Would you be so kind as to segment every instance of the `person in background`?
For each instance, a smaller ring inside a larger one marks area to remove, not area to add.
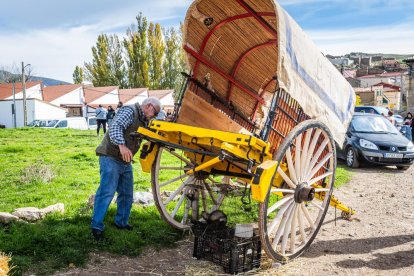
[[[151,119],[157,116],[161,109],[161,104],[158,99],[150,97],[144,100],[141,105],[137,103],[136,104],[124,106],[119,109],[108,132],[101,143],[96,149],[96,153],[99,157],[100,171],[100,184],[95,196],[94,207],[91,223],[92,234],[95,240],[99,241],[103,240],[104,223],[103,222],[110,204],[116,191],[118,193],[117,202],[117,212],[115,218],[115,227],[122,230],[132,231],[133,227],[129,223],[129,218],[133,200],[133,174],[131,162],[133,161],[133,157],[140,148],[140,140],[130,135],[130,133],[135,131],[140,127],[145,127]]]
[[[115,110],[111,107],[113,106],[108,106],[108,110],[107,117],[108,128],[110,128],[112,124],[113,119],[115,116]]]
[[[387,118],[395,127],[396,122],[393,116],[393,112],[392,111],[388,111],[388,118]]]
[[[411,126],[411,124],[413,117],[411,112],[410,113],[409,111],[404,119],[403,124],[406,125]]]
[[[101,105],[99,105],[95,112],[96,113],[97,127],[97,136],[99,136],[99,134],[101,126],[102,126],[104,134],[106,133],[107,114],[108,113],[106,109]]]
[[[123,106],[123,102],[121,101],[120,100],[117,106],[116,111],[116,112]]]
[[[164,110],[161,110],[158,114],[154,119],[157,120],[165,120],[166,118],[166,114]]]

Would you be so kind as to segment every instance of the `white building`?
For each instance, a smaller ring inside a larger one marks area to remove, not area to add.
[[[51,104],[38,99],[27,99],[26,103],[27,109],[27,123],[29,123],[36,119],[58,119],[66,117],[66,110],[57,106]],[[10,128],[14,127],[14,121],[12,109],[13,104],[13,100],[0,100],[0,124],[6,126],[6,128]],[[23,127],[24,123],[23,100],[18,98],[15,102],[16,104],[16,127]]]

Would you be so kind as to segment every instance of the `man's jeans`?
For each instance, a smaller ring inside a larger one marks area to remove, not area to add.
[[[92,219],[91,228],[103,231],[104,229],[104,224],[103,222],[109,206],[116,192],[118,193],[117,202],[117,213],[115,218],[115,222],[117,225],[122,227],[127,225],[133,201],[133,173],[131,164],[126,164],[122,162],[106,156],[99,156],[100,168],[100,185],[95,195],[94,212]]]

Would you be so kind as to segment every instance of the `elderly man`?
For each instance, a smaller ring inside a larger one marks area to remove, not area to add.
[[[137,103],[133,105],[123,106],[117,113],[109,130],[106,134],[102,142],[96,149],[96,153],[99,157],[100,167],[100,185],[95,195],[94,210],[91,225],[93,237],[98,241],[103,240],[104,220],[108,208],[116,192],[118,193],[117,202],[117,213],[115,217],[115,225],[118,229],[122,229],[131,231],[133,228],[128,222],[133,200],[133,175],[131,163],[133,157],[140,147],[140,143],[137,139],[130,136],[130,133],[136,131],[139,127],[146,126],[149,120],[157,116],[161,109],[161,104],[159,100],[155,98],[148,98],[143,101],[141,105]]]

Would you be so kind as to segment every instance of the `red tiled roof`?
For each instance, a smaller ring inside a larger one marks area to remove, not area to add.
[[[0,100],[5,99],[13,95],[12,87],[14,85],[10,83],[0,83]],[[26,89],[28,89],[34,86],[42,83],[41,81],[38,81],[34,82],[27,82],[26,85]],[[19,83],[15,83],[15,92],[16,94],[22,91],[22,84],[20,81]]]
[[[154,97],[160,99],[161,99],[168,95],[168,94],[173,93],[174,90],[150,90],[148,91],[149,97]]]
[[[60,97],[81,87],[83,86],[79,84],[71,84],[69,85],[62,85],[48,86],[43,89],[43,97],[44,101],[50,102]]]
[[[381,82],[376,84],[373,86],[378,86],[382,85],[383,87],[390,88],[394,90],[400,91],[400,86],[393,85],[388,83]]]
[[[88,104],[101,97],[118,88],[117,86],[109,86],[107,87],[84,87],[85,102]]]
[[[119,97],[121,102],[125,103],[132,99],[133,98],[143,93],[149,89],[147,88],[134,88],[130,89],[119,89]]]

